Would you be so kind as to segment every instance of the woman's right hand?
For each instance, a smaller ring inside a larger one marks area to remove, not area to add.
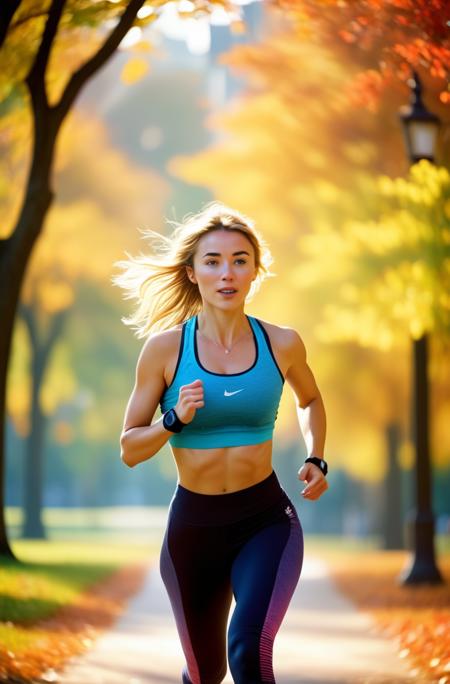
[[[198,379],[191,383],[180,387],[178,401],[174,408],[179,420],[186,424],[190,423],[194,417],[197,409],[204,406],[203,382]]]

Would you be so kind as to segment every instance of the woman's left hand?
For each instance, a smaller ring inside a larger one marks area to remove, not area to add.
[[[302,497],[306,499],[317,500],[328,488],[328,482],[319,467],[313,463],[305,463],[300,469],[298,473],[298,479],[301,481],[306,481],[307,485],[301,492]]]

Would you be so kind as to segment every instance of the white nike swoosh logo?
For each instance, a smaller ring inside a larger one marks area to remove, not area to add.
[[[231,392],[228,392],[226,389],[224,392],[224,396],[231,396],[240,392],[244,390],[242,389],[239,390]]]

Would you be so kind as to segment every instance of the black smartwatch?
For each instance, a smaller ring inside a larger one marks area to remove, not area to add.
[[[178,417],[173,407],[166,412],[163,416],[163,425],[165,429],[169,431],[174,433],[178,433],[182,431],[186,424],[181,421]]]
[[[317,457],[309,457],[305,459],[305,463],[310,462],[314,464],[319,467],[324,475],[325,477],[327,474],[328,470],[328,466],[325,460],[322,459]]]

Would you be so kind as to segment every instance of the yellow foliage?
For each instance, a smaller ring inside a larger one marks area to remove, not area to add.
[[[361,478],[376,481],[385,475],[386,425],[394,420],[406,431],[409,427],[410,337],[429,329],[443,334],[450,318],[449,299],[449,260],[443,248],[450,243],[450,228],[442,219],[450,213],[446,172],[421,165],[414,167],[408,180],[379,174],[380,146],[386,144],[385,119],[356,116],[347,87],[359,65],[345,62],[307,33],[299,41],[300,27],[266,38],[264,46],[241,46],[221,60],[245,76],[249,85],[246,93],[207,120],[216,140],[209,148],[188,158],[175,157],[168,166],[171,172],[189,182],[209,188],[213,195],[251,216],[267,238],[275,258],[273,271],[279,276],[265,284],[251,305],[252,312],[273,322],[295,327],[304,339],[312,360],[311,365],[324,396],[329,418],[327,443],[331,462]],[[291,405],[287,401],[279,415],[282,437],[297,436]],[[400,136],[390,135],[390,158],[398,168],[404,154]],[[383,169],[390,169],[387,157],[383,155]]]
[[[414,445],[411,440],[404,440],[401,445],[399,451],[398,458],[399,456],[399,464],[403,469],[408,470],[413,469],[415,454],[414,449]]]
[[[85,63],[95,54],[104,40],[104,36],[100,31],[95,32],[82,27],[72,27],[68,30],[59,30],[51,52],[49,66],[46,80],[49,100],[51,104],[57,104],[72,74]]]
[[[73,288],[77,280],[82,279],[105,282],[110,273],[112,262],[120,253],[112,232],[110,223],[101,210],[93,201],[87,200],[68,207],[57,205],[51,209],[44,228],[33,251],[22,292],[22,300],[27,303],[33,302],[47,315],[67,308],[73,303]]]
[[[149,53],[154,51],[154,46],[147,40],[140,40],[138,43],[134,44],[131,50],[133,52],[142,52]]]
[[[445,216],[449,219],[450,219],[450,199],[444,202],[444,204],[443,208]],[[447,231],[447,236],[446,234],[447,239],[447,243],[448,245],[448,240],[450,240],[450,231]]]
[[[53,351],[46,373],[45,382],[41,389],[40,403],[43,412],[48,416],[52,415],[60,404],[72,401],[78,385],[77,380],[70,362],[67,344],[58,344]]]
[[[347,432],[347,440],[343,451],[334,451],[331,457],[334,468],[341,468],[351,473],[353,477],[365,481],[376,483],[384,478],[387,466],[385,445],[383,432],[374,425],[368,426],[363,423],[352,420],[351,413],[347,412],[345,428]],[[334,429],[332,417],[330,415],[330,430]]]
[[[70,203],[56,203],[50,210],[43,230],[33,251],[22,292],[22,300],[28,303],[34,302],[47,315],[70,307],[73,301],[75,284],[79,280],[86,280],[102,284],[109,283],[114,262],[123,255],[123,250],[130,245],[130,237],[124,230],[123,221],[145,217],[160,223],[161,206],[167,193],[167,185],[152,172],[134,169],[122,155],[111,147],[103,126],[95,119],[77,114],[65,126],[58,150],[56,165],[58,174],[70,184],[71,194],[78,194],[83,198]],[[137,246],[139,235],[137,229],[133,237]]]
[[[52,281],[51,277],[46,280],[42,279],[33,293],[35,302],[37,294],[42,309],[47,313],[51,315],[57,313],[62,310],[68,309],[72,304],[74,300],[74,295],[73,288],[66,282],[62,282],[56,279]],[[25,302],[25,292],[23,298]]]
[[[0,223],[0,239],[7,239],[11,234],[19,213],[23,200],[26,175],[28,168],[30,154],[29,143],[31,132],[31,122],[28,110],[13,110],[3,114],[0,118],[0,208],[2,219]]]
[[[245,34],[246,30],[246,27],[245,23],[241,20],[235,20],[230,23],[230,31],[235,35],[240,35]]]
[[[99,418],[98,410],[91,410],[84,415],[82,422],[83,429],[83,433],[86,439],[92,442],[101,442],[105,437],[105,426]]]
[[[58,189],[58,200],[48,213],[44,227],[32,252],[21,293],[22,302],[31,305],[40,323],[71,307],[80,281],[90,282],[93,288],[110,288],[114,261],[122,257],[126,248],[138,247],[140,238],[137,226],[148,221],[152,227],[160,228],[163,205],[168,193],[168,185],[154,172],[137,168],[121,153],[112,146],[104,126],[92,117],[77,112],[66,122],[59,141],[55,179]],[[29,340],[24,325],[18,322],[13,342],[7,401],[8,411],[20,435],[26,436],[29,430],[30,388],[29,370],[30,364]],[[71,401],[78,387],[65,350],[56,346],[43,386],[40,399],[43,411],[48,415],[53,414],[61,402]],[[6,141],[14,152],[14,162],[17,169],[15,180],[24,181],[25,162],[23,141],[16,139],[14,126],[17,121],[19,134],[26,129],[23,117],[1,120],[0,146]],[[20,182],[11,182],[7,182],[10,192],[0,196],[0,208],[6,207],[6,215],[11,216],[19,198]],[[62,442],[70,439],[69,431],[60,424],[56,436]],[[6,169],[0,160],[0,178]],[[10,234],[10,226],[2,226]]]
[[[450,173],[425,162],[412,167],[409,179],[390,179],[383,177],[376,180],[374,190],[379,216],[365,221],[344,220],[337,231],[333,225],[320,224],[316,231],[302,240],[301,246],[310,261],[293,272],[293,282],[300,290],[314,286],[333,289],[332,303],[325,307],[323,319],[317,328],[320,338],[326,340],[355,340],[364,345],[371,344],[385,350],[409,335],[416,339],[431,329],[445,336],[450,335],[450,309],[448,295],[450,287],[450,261],[442,235],[446,235],[445,212],[440,210],[450,191]]]
[[[24,323],[19,318],[15,324],[13,336],[10,361],[8,367],[6,402],[6,410],[14,424],[15,429],[22,438],[26,437],[29,431],[29,423],[30,395],[31,390],[30,379],[28,372],[30,357],[29,343],[28,336]]]
[[[66,3],[51,50],[49,64],[46,75],[46,83],[49,101],[52,105],[59,100],[66,85],[73,73],[88,61],[104,43],[109,32],[127,6],[126,0],[117,0],[117,2],[78,2]],[[0,55],[0,100],[5,99],[25,79],[36,53],[45,25],[49,3],[30,1],[21,3],[15,14]],[[136,19],[135,24],[141,28],[155,21],[159,13],[155,11],[144,18]],[[133,46],[133,51],[149,51],[153,49],[146,39]],[[161,5],[165,4],[167,0],[155,0],[150,4],[154,9]]]
[[[143,78],[149,71],[149,65],[147,61],[141,58],[134,57],[128,60],[128,61],[123,68],[120,77],[122,82],[127,85],[133,84],[137,82]]]
[[[22,320],[18,318],[15,326],[12,347],[11,359],[8,368],[7,394],[6,399],[8,413],[18,434],[23,438],[28,436],[30,428],[31,382],[29,371],[31,357],[28,333]],[[47,415],[51,415],[61,402],[71,400],[77,385],[73,370],[69,361],[66,348],[58,345],[51,356],[50,363],[45,376],[45,381],[41,389],[40,403],[42,411]]]
[[[431,414],[433,419],[433,433],[430,446],[433,463],[438,467],[444,468],[448,466],[448,439],[450,420],[450,402],[444,402],[442,401]],[[449,369],[447,366],[447,378]],[[447,385],[443,377],[444,385]]]

